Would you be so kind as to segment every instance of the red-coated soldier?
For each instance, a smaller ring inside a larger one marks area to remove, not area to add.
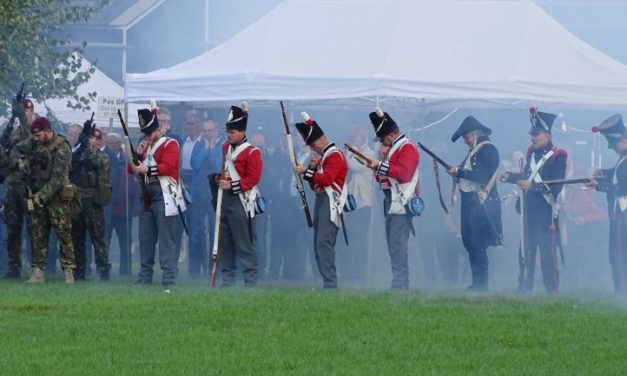
[[[307,113],[303,112],[305,123],[297,123],[296,127],[305,142],[316,154],[312,155],[307,169],[299,163],[296,168],[299,173],[304,173],[304,179],[308,181],[316,196],[314,210],[314,252],[319,271],[323,279],[323,289],[337,289],[337,277],[335,261],[335,244],[338,230],[343,226],[342,216],[347,196],[347,189],[345,185],[346,176],[348,172],[348,163],[343,153],[337,148],[335,144],[329,141],[320,127]]]
[[[177,216],[181,216],[186,209],[179,180],[179,146],[177,141],[169,137],[164,136],[158,121],[156,104],[152,103],[152,109],[139,109],[138,113],[140,129],[144,137],[137,150],[138,157],[140,161],[138,167],[129,159],[128,171],[138,175],[144,180],[140,183],[145,185],[142,199],[144,206],[139,218],[140,268],[137,284],[151,284],[152,280],[157,241],[159,242],[159,259],[162,272],[162,285],[167,289],[174,285],[177,273],[177,253],[175,249],[174,232]]]
[[[222,287],[229,287],[235,283],[236,257],[239,257],[243,270],[242,269],[245,287],[252,287],[256,285],[258,264],[256,250],[256,215],[261,214],[257,202],[259,195],[258,185],[261,179],[263,164],[261,152],[258,148],[251,145],[246,138],[246,130],[248,118],[248,105],[244,101],[241,107],[232,106],[229,113],[226,124],[226,135],[227,139],[222,146],[225,173],[219,181],[219,186],[223,191],[222,202],[221,229],[222,255],[220,261],[222,276]]]
[[[385,152],[380,161],[374,160],[367,165],[375,171],[376,179],[385,195],[384,205],[386,236],[391,262],[392,275],[391,290],[407,290],[409,286],[409,274],[407,250],[410,231],[413,231],[412,219],[414,215],[411,206],[419,191],[418,176],[419,154],[417,148],[400,129],[396,122],[378,106],[369,116],[376,135],[384,148]]]

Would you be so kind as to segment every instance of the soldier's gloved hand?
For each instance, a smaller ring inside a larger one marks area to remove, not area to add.
[[[148,172],[148,168],[144,163],[140,162],[140,164],[136,166],[135,167],[132,163],[131,165],[134,170],[138,173],[141,174],[145,174]]]
[[[88,137],[90,135],[93,125],[91,120],[88,120],[84,122],[83,126],[82,133]]]
[[[32,199],[34,206],[39,207],[43,207],[44,203],[44,201],[39,194],[35,194]]]

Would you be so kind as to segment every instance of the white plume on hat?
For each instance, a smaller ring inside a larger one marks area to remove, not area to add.
[[[561,121],[560,127],[563,132],[568,132],[568,125],[566,121],[563,113],[559,113],[558,116],[562,118],[562,123]]]

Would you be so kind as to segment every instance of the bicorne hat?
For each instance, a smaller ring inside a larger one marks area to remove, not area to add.
[[[487,127],[480,123],[477,119],[472,116],[467,116],[462,122],[451,138],[451,142],[456,142],[459,138],[469,132],[477,130],[482,132],[486,136],[491,134],[491,129]]]
[[[622,115],[616,114],[606,119],[600,124],[592,128],[592,132],[596,133],[600,133],[607,139],[608,143],[608,148],[612,149],[620,139],[627,136],[627,130],[624,125]]]

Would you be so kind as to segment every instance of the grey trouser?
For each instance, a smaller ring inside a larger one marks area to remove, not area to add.
[[[243,270],[243,274],[245,286],[250,287],[255,286],[257,279],[256,229],[256,222],[255,218],[249,219],[238,196],[229,191],[225,190],[222,197],[222,219],[221,230],[222,254],[220,262],[222,267],[222,287],[229,287],[235,283],[236,257],[239,257]]]
[[[386,225],[386,239],[390,256],[392,275],[391,289],[407,290],[409,286],[409,279],[408,256],[407,252],[408,248],[408,243],[410,231],[410,217],[404,214],[387,214],[390,206],[391,200],[387,198],[384,201],[384,209]]]
[[[165,217],[165,207],[160,185],[158,184],[152,184],[148,187],[151,197],[151,204],[149,208],[142,211],[139,218],[140,267],[139,280],[146,283],[152,283],[153,271],[157,240],[159,243],[159,261],[163,273],[162,278],[162,284],[174,284],[177,273],[177,263],[174,239],[174,235],[175,221],[180,220],[177,216]]]
[[[323,279],[323,288],[337,288],[337,278],[335,262],[335,250],[334,250],[338,229],[330,219],[330,207],[329,198],[326,192],[316,194],[314,213],[314,255],[321,275]]]

